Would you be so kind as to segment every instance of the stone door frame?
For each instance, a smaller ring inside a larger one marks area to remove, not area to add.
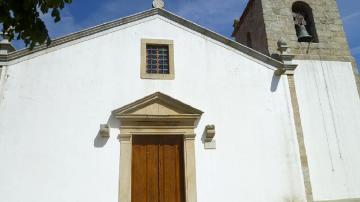
[[[194,130],[203,112],[166,95],[159,92],[157,92],[135,102],[113,111],[113,115],[120,121],[120,132],[119,136],[120,146],[120,168],[119,191],[119,202],[131,202],[131,192],[132,138],[135,135],[179,135],[183,136],[184,146],[184,170],[185,194],[186,202],[197,202],[196,185],[195,145],[195,134]]]

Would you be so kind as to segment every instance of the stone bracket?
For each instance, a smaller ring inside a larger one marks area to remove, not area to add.
[[[215,125],[207,125],[205,128],[203,135],[202,140],[204,144],[204,148],[207,149],[216,149],[216,140],[214,140],[215,134]]]
[[[284,64],[283,67],[280,68],[275,71],[275,74],[278,76],[280,76],[284,74],[287,75],[294,75],[295,70],[298,65],[296,64]]]
[[[102,137],[106,138],[110,137],[110,128],[108,124],[100,124],[100,128],[99,132],[101,136]]]
[[[276,75],[279,76],[284,75],[282,74],[289,75],[294,75],[295,69],[296,69],[298,65],[297,64],[293,64],[292,61],[293,60],[295,56],[294,55],[286,54],[281,54],[280,57],[283,62],[283,66],[277,69],[275,72]]]

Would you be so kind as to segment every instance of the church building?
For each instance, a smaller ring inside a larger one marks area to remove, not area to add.
[[[148,10],[55,39],[49,46],[40,45],[32,49],[15,50],[5,35],[0,43],[0,201],[7,202],[255,202],[360,202],[360,84],[355,61],[350,52],[337,5],[336,0],[250,0],[241,17],[234,21],[231,40],[166,10],[163,0],[154,0],[152,7]]]

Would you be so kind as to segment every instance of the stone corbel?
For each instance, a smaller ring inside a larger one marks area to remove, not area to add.
[[[105,138],[109,138],[110,136],[110,131],[109,127],[110,128],[108,124],[100,124],[100,130],[99,132],[101,137]]]
[[[215,126],[213,125],[207,125],[205,128],[203,135],[203,136],[202,140],[203,138],[204,148],[207,149],[216,149],[216,141],[214,140],[215,134]]]
[[[299,65],[295,64],[286,64],[284,60],[284,63],[282,67],[278,68],[275,72],[276,75],[278,76],[285,75],[283,74],[288,75],[293,75],[297,66]]]
[[[289,54],[289,46],[288,46],[286,41],[284,38],[280,38],[278,41],[277,46],[278,44],[278,49],[280,52],[279,58],[280,56],[280,58],[283,63],[284,64],[275,71],[275,75],[280,76],[284,74],[287,75],[293,75],[297,65],[292,63],[293,59],[294,59],[295,55]]]

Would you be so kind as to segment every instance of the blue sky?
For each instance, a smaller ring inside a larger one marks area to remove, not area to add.
[[[53,23],[49,16],[43,16],[49,30],[51,37],[54,38],[78,31],[82,29],[129,15],[146,10],[151,8],[152,0],[105,0],[99,1],[77,0],[73,0],[73,3],[67,6],[62,12],[62,19],[60,23]],[[240,16],[248,0],[165,0],[165,6],[167,10],[223,35],[227,37],[231,38],[232,26],[233,20]],[[343,21],[346,33],[353,56],[357,59],[359,65],[360,63],[360,0],[338,0],[338,5]],[[23,42],[13,42],[18,49],[23,47]]]

